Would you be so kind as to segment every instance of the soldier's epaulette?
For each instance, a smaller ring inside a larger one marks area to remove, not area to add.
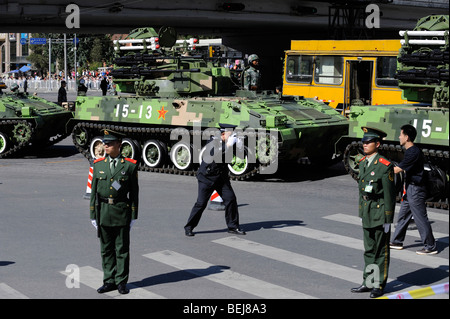
[[[392,163],[391,162],[385,159],[380,157],[379,160],[379,162],[387,166],[388,166]]]
[[[105,157],[101,157],[103,158],[99,158],[94,161],[94,164],[105,159]]]
[[[125,160],[130,162],[134,164],[138,163],[136,162],[138,161],[130,158],[125,158]]]
[[[361,161],[365,160],[366,156],[362,157],[359,161],[359,162],[363,162]]]

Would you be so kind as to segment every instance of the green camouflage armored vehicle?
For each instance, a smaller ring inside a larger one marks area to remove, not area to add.
[[[125,133],[121,154],[139,160],[141,170],[188,175],[194,175],[201,157],[202,151],[209,138],[219,127],[219,123],[237,125],[236,134],[245,141],[244,153],[234,157],[230,167],[233,179],[244,179],[259,173],[274,173],[280,162],[287,161],[297,162],[300,158],[309,157],[311,162],[331,162],[334,151],[334,145],[339,137],[348,133],[348,124],[346,118],[325,104],[300,97],[282,96],[268,92],[258,93],[240,90],[235,81],[240,77],[221,65],[224,54],[236,54],[220,52],[217,45],[202,46],[202,41],[195,39],[176,41],[177,35],[173,28],[162,28],[157,34],[153,28],[141,28],[132,31],[127,39],[115,41],[114,45],[116,50],[115,67],[112,73],[118,96],[90,97],[77,96],[74,119],[70,121],[68,128],[72,133],[74,144],[85,157],[92,159],[103,156],[104,152],[101,137],[105,128]]]
[[[349,115],[349,136],[343,137],[339,142],[341,149],[345,149],[343,158],[346,169],[356,179],[358,172],[358,162],[362,157],[363,152],[361,140],[363,133],[361,126],[375,127],[386,132],[387,136],[383,142],[381,153],[395,162],[401,162],[405,150],[399,144],[398,137],[400,133],[400,127],[405,124],[410,124],[417,128],[418,135],[415,142],[424,152],[427,163],[425,168],[432,177],[428,186],[429,194],[428,205],[448,209],[449,150],[449,16],[429,16],[419,20],[416,27],[413,31],[400,31],[400,35],[404,37],[398,57],[396,78],[405,98],[409,101],[415,103],[397,105],[361,106],[352,106]]]
[[[73,115],[71,112],[56,104],[35,96],[29,96],[26,94],[18,92],[18,87],[11,87],[12,93],[6,93],[0,94],[0,159],[9,156],[26,147],[33,146],[40,146],[45,147],[56,143],[69,135],[66,132],[66,124]]]

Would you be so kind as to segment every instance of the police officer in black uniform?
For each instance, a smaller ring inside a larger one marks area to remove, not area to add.
[[[246,233],[240,229],[239,222],[239,216],[236,197],[230,182],[228,164],[226,159],[231,158],[230,154],[233,150],[233,145],[236,144],[237,148],[243,148],[242,142],[231,130],[237,126],[224,124],[219,124],[221,132],[220,138],[214,137],[209,141],[206,150],[210,153],[204,156],[197,174],[198,184],[198,198],[192,209],[186,225],[184,227],[186,236],[194,236],[193,230],[198,224],[203,213],[214,190],[216,190],[223,200],[225,208],[225,218],[229,233],[240,235],[245,235]]]

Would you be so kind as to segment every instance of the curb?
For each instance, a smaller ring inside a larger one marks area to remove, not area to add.
[[[405,292],[377,298],[378,299],[416,299],[423,298],[429,296],[441,294],[445,293],[449,294],[449,282],[446,283],[432,286],[415,290],[412,290],[408,292]]]

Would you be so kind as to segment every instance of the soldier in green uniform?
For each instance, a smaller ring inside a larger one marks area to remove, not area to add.
[[[389,245],[390,237],[390,224],[393,222],[396,198],[394,180],[393,164],[378,153],[382,138],[387,134],[374,128],[362,127],[364,134],[362,139],[365,155],[359,163],[359,179],[358,183],[359,191],[359,216],[362,220],[364,248],[364,259],[365,265],[363,273],[363,281],[362,285],[356,288],[352,288],[351,291],[356,293],[365,292],[371,292],[370,297],[375,298],[383,295],[383,291],[387,281],[390,258],[390,249]]]
[[[255,91],[260,89],[260,79],[259,62],[259,58],[256,54],[252,54],[248,57],[248,61],[249,65],[244,72],[243,77],[243,86],[245,90],[255,90]]]
[[[138,211],[139,188],[138,183],[138,167],[135,160],[122,157],[120,152],[121,136],[116,132],[105,130],[103,140],[107,156],[94,160],[90,202],[90,216],[92,223],[97,229],[100,240],[103,272],[104,272],[103,285],[97,291],[102,293],[118,289],[119,293],[124,294],[130,292],[126,287],[129,273],[129,259],[130,231],[133,222],[137,219]]]

